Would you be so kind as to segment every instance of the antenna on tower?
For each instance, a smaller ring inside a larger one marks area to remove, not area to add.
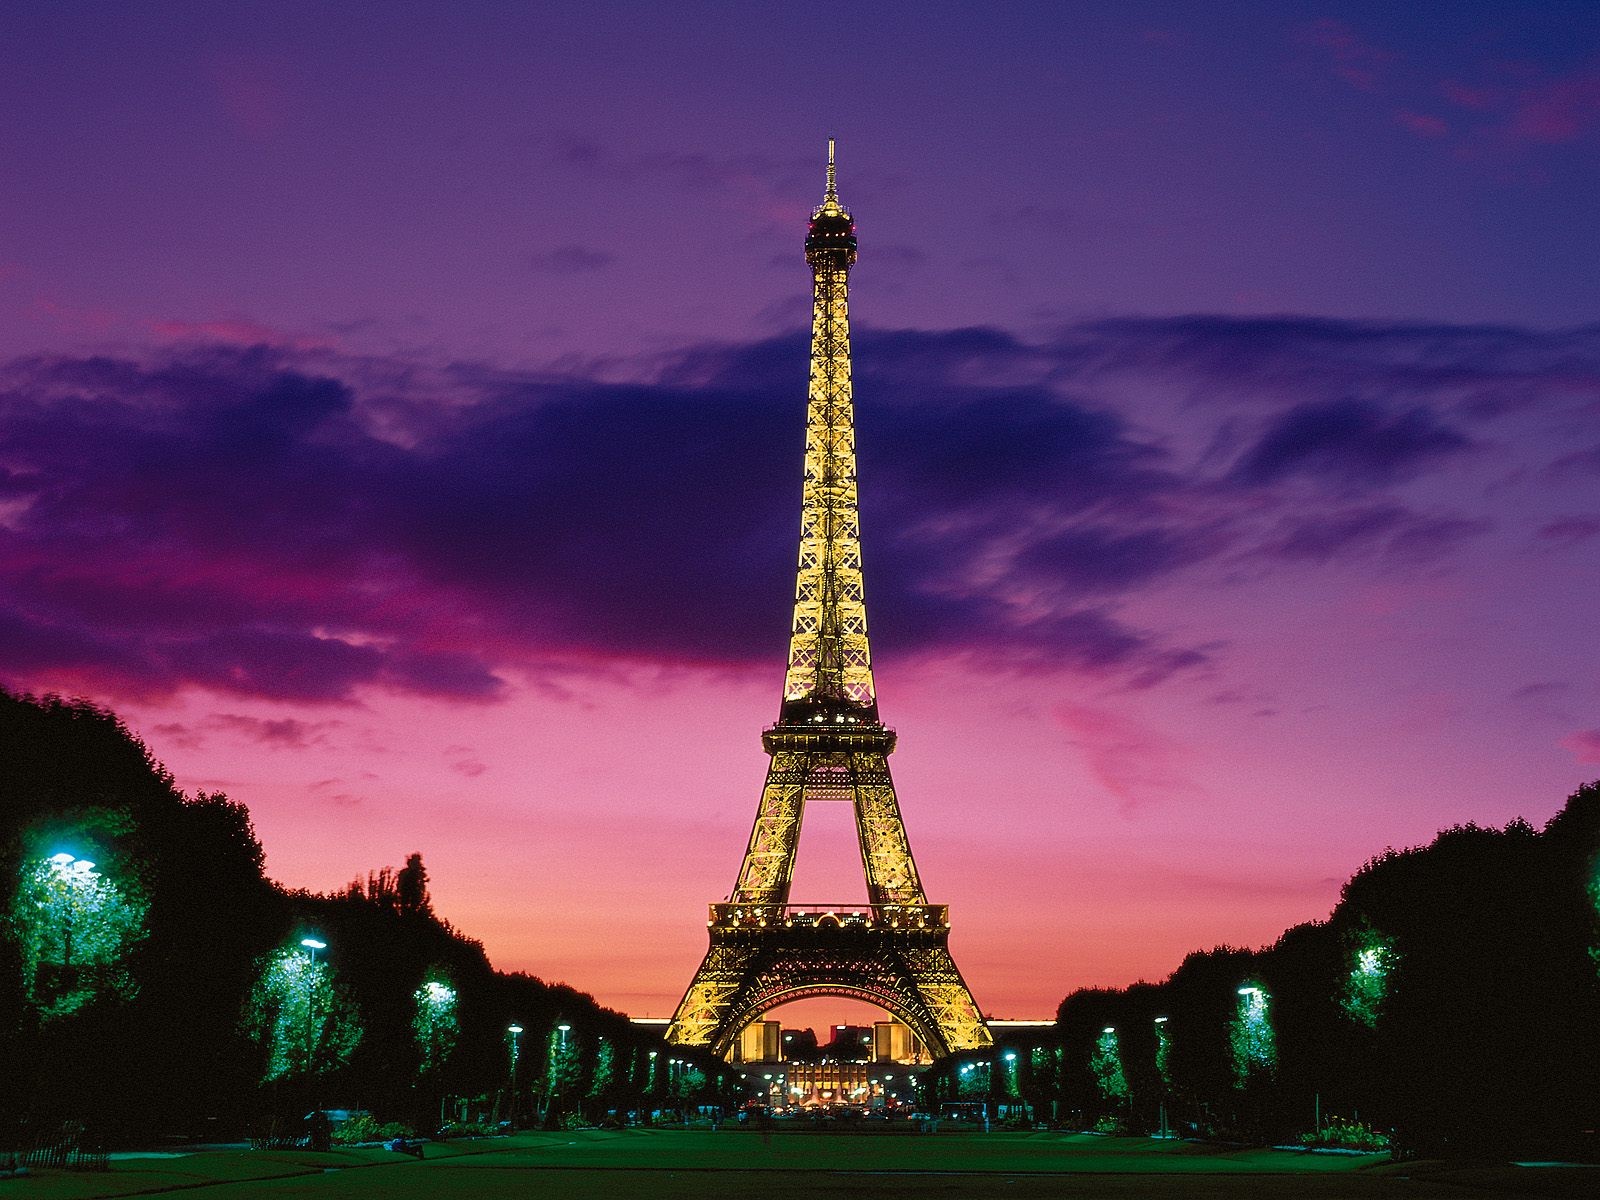
[[[837,203],[837,196],[835,166],[835,138],[829,137],[828,144],[827,179],[825,195],[825,202],[830,201]]]

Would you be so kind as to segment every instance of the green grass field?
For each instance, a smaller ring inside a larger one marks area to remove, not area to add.
[[[118,1158],[108,1173],[39,1172],[26,1179],[0,1180],[0,1200],[13,1196],[76,1200],[187,1190],[207,1200],[253,1197],[318,1200],[360,1197],[435,1200],[547,1196],[586,1200],[642,1197],[759,1200],[786,1197],[954,1198],[1163,1197],[1317,1200],[1337,1198],[1532,1196],[1587,1197],[1600,1194],[1600,1170],[1391,1164],[1381,1156],[1344,1157],[1219,1148],[1187,1143],[1049,1133],[870,1136],[850,1133],[644,1130],[523,1135],[428,1146],[423,1162],[382,1150],[352,1149],[326,1153],[221,1151],[174,1157]]]

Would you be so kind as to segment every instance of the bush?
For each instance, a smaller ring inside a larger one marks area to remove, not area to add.
[[[495,1136],[505,1131],[502,1126],[487,1122],[451,1122],[440,1128],[436,1136],[439,1139]]]
[[[1333,1117],[1320,1130],[1300,1135],[1300,1144],[1309,1148],[1333,1148],[1379,1152],[1390,1147],[1389,1136],[1362,1122]]]
[[[343,1145],[386,1141],[399,1137],[409,1138],[415,1136],[411,1128],[398,1122],[380,1123],[370,1114],[362,1113],[353,1116],[332,1132],[332,1142]]]

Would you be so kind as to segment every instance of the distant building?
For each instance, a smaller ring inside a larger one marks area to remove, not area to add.
[[[862,1025],[837,1025],[832,1027],[832,1037],[830,1043],[823,1048],[824,1055],[842,1060],[857,1060],[864,1061],[870,1058],[873,1045],[872,1028]]]
[[[871,1106],[882,1089],[872,1081],[872,1071],[867,1063],[830,1061],[817,1064],[790,1063],[787,1068],[788,1104],[806,1107],[828,1107],[837,1106],[866,1107]]]
[[[733,1048],[732,1061],[736,1063],[776,1063],[783,1061],[784,1053],[781,1037],[780,1023],[775,1021],[755,1021],[746,1026],[741,1032]]]
[[[892,1062],[904,1064],[919,1064],[929,1062],[929,1057],[923,1044],[909,1027],[900,1022],[890,1020],[875,1023],[872,1030],[872,1047],[871,1060],[875,1062]]]

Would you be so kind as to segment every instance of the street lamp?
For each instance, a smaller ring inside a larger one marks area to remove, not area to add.
[[[512,1023],[507,1027],[510,1038],[510,1085],[511,1095],[508,1113],[508,1118],[514,1129],[517,1101],[517,1079],[519,1056],[519,1039],[524,1030],[520,1023]]]
[[[314,937],[302,938],[299,944],[307,950],[308,966],[306,973],[306,1069],[308,1074],[312,1074],[317,1026],[315,1010],[316,951],[326,949],[326,943]]]
[[[49,860],[54,869],[53,874],[57,877],[66,901],[63,923],[63,975],[71,965],[73,921],[79,901],[79,888],[92,881],[92,874],[95,862],[85,859],[80,859],[69,853],[62,852],[52,856]]]
[[[984,1131],[987,1135],[991,1130],[990,1109],[990,1102],[992,1086],[992,1061],[985,1060],[974,1065],[983,1069],[983,1083],[982,1087],[983,1101],[983,1113]]]
[[[1162,1015],[1154,1018],[1156,1037],[1156,1059],[1157,1073],[1161,1089],[1159,1108],[1160,1128],[1160,1137],[1165,1139],[1171,1136],[1168,1124],[1166,1097],[1169,1047],[1168,1034],[1166,1027],[1169,1020],[1168,1016]]]

